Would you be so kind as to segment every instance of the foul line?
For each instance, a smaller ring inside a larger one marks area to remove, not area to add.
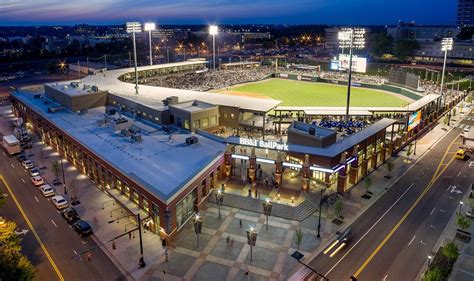
[[[37,241],[40,245],[51,265],[58,276],[59,280],[64,281],[64,278],[53,260],[38,234],[19,203],[11,189],[9,185],[4,178],[3,175],[0,175],[0,179],[6,187],[11,196],[20,212],[34,235]]]

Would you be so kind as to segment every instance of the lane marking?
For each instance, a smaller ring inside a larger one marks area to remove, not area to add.
[[[413,237],[408,244],[408,246],[410,246],[414,240],[416,236],[417,235],[413,236]]]
[[[420,240],[420,242],[422,245],[426,245],[425,241],[424,243],[423,240]]]
[[[35,196],[34,195],[35,200],[39,203],[39,201],[37,197]]]
[[[5,157],[6,155],[4,151],[3,150],[2,152]]]
[[[388,276],[388,273],[383,279],[383,281],[386,281]]]
[[[459,177],[461,173],[461,171],[459,171],[459,174],[458,172],[457,177]]]
[[[385,216],[404,196],[414,185],[414,183],[412,183],[405,191],[390,207],[371,227],[371,228],[367,230],[361,238],[344,254],[334,265],[325,275],[327,277],[329,273],[351,252],[365,237]]]
[[[14,167],[14,166],[11,162],[10,164],[13,169]]]
[[[433,215],[434,211],[435,213],[436,207],[434,207],[432,211],[431,210],[430,215]]]
[[[26,183],[24,179],[22,177],[21,180],[23,183]]]
[[[434,174],[430,181],[426,187],[416,200],[407,211],[404,215],[391,230],[388,234],[377,247],[364,262],[361,266],[353,275],[356,279],[360,274],[371,261],[380,250],[387,242],[391,238],[395,232],[411,213],[415,208],[418,204],[428,192],[434,184],[455,159],[453,155],[447,164],[446,163],[440,172],[440,169],[445,160],[450,148],[459,139],[455,137],[448,146]]]
[[[430,228],[435,229],[436,227],[434,225],[430,225]]]
[[[57,227],[56,223],[52,220],[54,219],[51,219],[52,224],[56,227]]]
[[[65,280],[63,276],[59,270],[56,264],[49,253],[49,252],[36,231],[23,209],[19,203],[11,188],[3,176],[4,175],[0,175],[0,179],[6,187],[11,196],[20,212],[28,225],[40,246],[53,268],[57,275],[59,280],[63,281]]]

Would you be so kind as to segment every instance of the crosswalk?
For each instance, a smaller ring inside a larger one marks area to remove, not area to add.
[[[456,127],[462,129],[469,129],[467,130],[471,129],[471,126],[464,124],[460,124]]]

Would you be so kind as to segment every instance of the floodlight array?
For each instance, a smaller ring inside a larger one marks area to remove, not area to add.
[[[339,43],[339,47],[342,48],[348,48],[352,47],[354,49],[363,49],[365,46],[365,36],[366,30],[362,28],[343,28],[338,34]],[[352,45],[351,43],[352,40]]]
[[[441,48],[442,51],[451,51],[453,48],[453,38],[443,38],[441,44],[442,47]]]
[[[144,26],[144,30],[147,31],[152,31],[156,29],[156,24],[154,23],[145,23]]]
[[[218,26],[216,25],[210,25],[209,28],[209,34],[212,35],[217,35],[218,33]]]
[[[126,25],[126,29],[127,33],[136,33],[141,32],[142,27],[140,22],[127,22]]]

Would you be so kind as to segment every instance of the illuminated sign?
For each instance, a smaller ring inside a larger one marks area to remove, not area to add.
[[[288,145],[284,143],[281,143],[273,141],[267,141],[250,139],[244,138],[240,138],[239,140],[239,144],[241,145],[250,146],[275,150],[281,150],[288,151]]]
[[[416,111],[418,112],[415,112],[411,115],[410,116],[408,122],[408,131],[410,131],[414,129],[414,128],[420,124],[421,118],[421,111]]]
[[[367,59],[362,57],[360,57],[353,55],[352,58],[352,70],[355,72],[365,73],[366,72],[367,64]],[[349,69],[349,59],[350,61],[349,55],[345,54],[339,54],[339,70],[343,69],[345,70]]]

